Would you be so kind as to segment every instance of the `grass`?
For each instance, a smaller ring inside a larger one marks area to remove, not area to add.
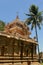
[[[42,65],[43,65],[43,63],[41,64]]]

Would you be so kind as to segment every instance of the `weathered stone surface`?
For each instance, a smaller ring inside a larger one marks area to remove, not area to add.
[[[31,62],[31,65],[42,65],[38,62]]]

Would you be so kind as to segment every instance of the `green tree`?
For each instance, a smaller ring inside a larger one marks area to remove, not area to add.
[[[37,6],[33,5],[31,5],[29,9],[29,14],[26,14],[28,17],[26,21],[24,22],[28,25],[31,24],[31,29],[32,31],[34,27],[35,29],[36,37],[37,43],[38,41],[38,37],[37,30],[37,26],[40,30],[41,28],[42,21],[43,19],[42,12],[39,12],[39,8]],[[39,53],[39,44],[38,46],[38,55]],[[32,58],[33,56],[33,51],[32,53]],[[40,56],[39,58],[39,63],[40,61]],[[36,52],[36,51],[35,50],[35,52]]]
[[[0,31],[3,31],[5,26],[5,24],[1,19],[0,21]]]
[[[39,8],[37,6],[33,5],[31,5],[29,9],[29,14],[26,14],[28,17],[26,21],[24,22],[28,25],[31,24],[31,29],[32,31],[34,27],[35,28],[36,38],[38,43],[38,37],[37,30],[37,26],[40,30],[41,28],[42,20],[43,20],[42,16],[42,12],[39,12]]]

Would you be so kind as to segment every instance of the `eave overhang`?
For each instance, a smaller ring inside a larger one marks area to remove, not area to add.
[[[16,36],[11,35],[3,33],[4,32],[0,32],[0,39],[5,37],[7,39],[11,39],[20,41],[27,42],[24,44],[28,44],[31,43],[37,45],[39,44],[34,40],[35,39],[29,38],[27,39],[18,37]],[[0,43],[2,41],[1,39]],[[5,41],[5,40],[4,39],[4,41]]]

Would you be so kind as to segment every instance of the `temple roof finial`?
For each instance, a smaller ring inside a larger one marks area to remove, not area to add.
[[[17,12],[16,20],[17,19],[19,19],[19,12]]]

